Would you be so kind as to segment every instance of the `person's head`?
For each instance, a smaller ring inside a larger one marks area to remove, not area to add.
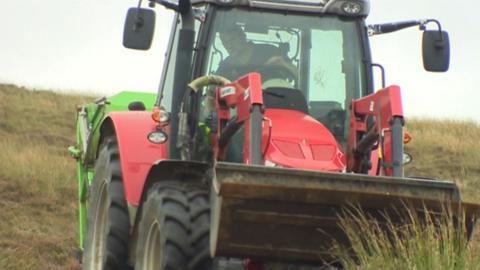
[[[240,26],[236,24],[225,28],[220,32],[220,39],[223,45],[229,54],[235,56],[239,56],[247,45],[248,44],[245,32],[243,30]]]

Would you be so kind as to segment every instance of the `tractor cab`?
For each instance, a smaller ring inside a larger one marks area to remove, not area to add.
[[[290,97],[283,100],[283,106],[305,112],[324,124],[341,142],[346,140],[345,117],[349,102],[366,94],[367,84],[367,65],[361,60],[365,58],[365,45],[362,40],[363,19],[341,17],[337,15],[323,15],[308,13],[299,13],[274,10],[252,10],[240,7],[236,8],[215,8],[209,35],[206,40],[205,57],[200,67],[202,75],[217,74],[234,81],[250,72],[257,72],[261,74],[263,90],[270,89],[278,94],[265,95],[266,103],[282,103],[278,89],[283,89]],[[303,98],[306,102],[295,102],[295,106],[289,106],[288,103]]]
[[[366,28],[364,19],[370,10],[368,1],[321,0],[315,1],[215,1],[206,1],[192,1],[190,9],[182,11],[183,7],[162,1],[154,1],[177,11],[167,52],[161,81],[158,105],[171,112],[173,119],[177,116],[184,102],[190,104],[189,114],[199,116],[189,120],[201,125],[211,122],[213,106],[212,99],[214,87],[204,87],[194,94],[186,94],[188,83],[196,78],[207,75],[219,75],[233,81],[255,71],[260,74],[267,110],[269,105],[279,108],[299,111],[308,115],[326,127],[339,143],[345,145],[348,131],[348,103],[372,92],[370,57]],[[177,134],[170,134],[170,140],[172,157],[181,157],[175,153]],[[132,9],[131,12],[138,12],[134,16],[142,16],[146,20],[149,9]],[[193,124],[190,131],[195,137],[193,129],[198,130]],[[206,126],[210,131],[215,126]],[[128,40],[123,43],[128,47]],[[139,41],[138,34],[135,41]]]
[[[372,63],[368,41],[369,36],[396,31],[407,27],[418,26],[424,31],[423,42],[424,68],[430,71],[447,71],[449,62],[448,36],[436,20],[422,20],[366,26],[365,19],[369,13],[370,5],[368,0],[191,0],[174,1],[150,0],[150,7],[160,4],[176,11],[169,42],[156,106],[171,113],[169,139],[169,157],[173,159],[192,160],[204,160],[208,155],[200,150],[208,139],[198,140],[209,136],[209,132],[224,128],[228,120],[218,121],[215,92],[219,83],[208,83],[191,91],[191,82],[205,76],[221,76],[224,80],[220,87],[228,81],[237,81],[252,73],[259,74],[262,93],[261,109],[284,109],[282,113],[276,114],[279,119],[293,111],[300,112],[310,118],[303,119],[276,120],[275,127],[287,125],[298,133],[298,141],[305,137],[304,128],[295,125],[300,122],[314,122],[322,128],[310,129],[329,138],[326,142],[311,143],[307,148],[317,144],[335,146],[334,152],[352,152],[347,146],[356,147],[354,141],[362,139],[379,119],[372,114],[380,114],[380,109],[370,109],[365,116],[351,118],[352,101],[374,94],[372,68],[376,66],[382,70],[382,88],[385,88],[384,70],[380,65]],[[149,49],[153,35],[154,15],[153,9],[131,8],[125,21],[124,46],[136,49]],[[368,161],[375,138],[366,138],[366,152],[358,155]],[[256,128],[250,136],[263,138],[263,128],[258,124]],[[357,125],[362,131],[351,131],[352,121],[369,122]],[[426,24],[435,22],[440,30],[426,30]],[[238,110],[237,104],[232,104],[231,120],[233,122]],[[397,151],[397,159],[403,159],[403,151]],[[262,122],[269,116],[258,116]],[[236,133],[229,131],[228,140]],[[381,133],[378,127],[371,134]],[[262,148],[261,142],[253,148]],[[242,91],[251,90],[248,85]],[[370,106],[381,106],[374,102]],[[265,140],[271,140],[270,133]],[[399,149],[404,145],[397,144]]]

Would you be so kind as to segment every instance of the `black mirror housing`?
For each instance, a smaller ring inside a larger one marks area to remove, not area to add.
[[[435,72],[445,72],[449,69],[450,57],[450,46],[448,33],[444,31],[434,30],[428,30],[423,32],[422,52],[423,50],[423,62],[425,70]]]
[[[152,43],[155,25],[155,13],[152,9],[136,8],[130,8],[127,13],[124,28],[123,42],[123,46],[127,48],[141,50],[146,50],[150,49]]]

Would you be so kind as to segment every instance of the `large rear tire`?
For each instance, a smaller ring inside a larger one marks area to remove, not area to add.
[[[101,148],[95,167],[95,173],[92,184],[89,191],[89,196],[87,220],[87,233],[82,264],[82,269],[87,270],[119,270],[130,269],[127,264],[130,227],[127,205],[125,198],[118,149],[115,139],[107,139]]]
[[[139,225],[139,231],[136,254],[136,265],[135,269],[150,270],[212,270],[212,262],[209,252],[209,210],[208,193],[204,188],[179,182],[157,183],[152,187],[143,206],[141,219]]]

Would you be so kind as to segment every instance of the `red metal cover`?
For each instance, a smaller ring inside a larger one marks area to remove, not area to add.
[[[166,144],[154,144],[148,141],[147,136],[150,132],[154,131],[156,127],[156,123],[151,119],[151,112],[141,111],[130,111],[128,112],[111,112],[108,117],[112,120],[114,125],[120,154],[121,167],[125,191],[125,196],[128,203],[134,206],[138,206],[146,179],[149,171],[154,163],[161,159],[166,159],[168,154]]]
[[[332,171],[341,172],[346,168],[344,160],[344,155],[338,146],[336,140],[326,127],[310,116],[298,111],[279,109],[266,109],[265,115],[272,123],[271,136],[269,136],[268,128],[264,128],[263,137],[263,148],[268,147],[265,157],[265,159],[284,167],[324,171]],[[272,143],[267,143],[268,137],[271,137]]]

